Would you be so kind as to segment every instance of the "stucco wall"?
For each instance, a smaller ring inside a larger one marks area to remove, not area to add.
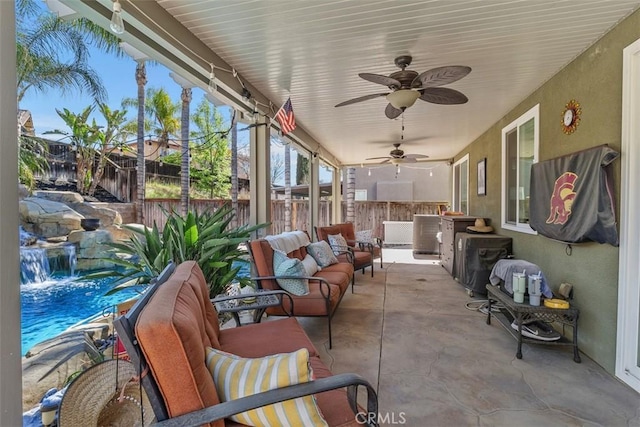
[[[478,197],[470,191],[470,214],[477,216],[490,217],[498,233],[512,237],[515,256],[539,264],[555,290],[562,281],[573,283],[575,291],[574,305],[580,309],[579,332],[580,349],[611,373],[614,374],[615,360],[618,273],[618,247],[593,243],[573,245],[571,256],[566,253],[566,245],[540,236],[535,236],[500,229],[501,189],[501,130],[536,104],[540,103],[540,139],[539,160],[545,160],[605,143],[619,151],[621,146],[622,78],[622,50],[640,37],[640,12],[636,12],[623,21],[543,85],[465,149],[456,155],[456,160],[469,152],[470,170],[470,188],[476,188],[476,163],[483,157],[487,157],[487,197]],[[582,109],[581,121],[574,134],[566,135],[562,132],[561,119],[565,104],[572,99],[578,100]],[[619,209],[620,175],[620,161],[616,160],[613,166],[615,180],[616,208]]]

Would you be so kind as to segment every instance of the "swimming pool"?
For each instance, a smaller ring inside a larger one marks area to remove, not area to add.
[[[53,338],[73,325],[105,310],[111,312],[116,304],[139,295],[144,287],[130,288],[108,296],[103,295],[111,288],[111,279],[107,278],[98,280],[84,281],[78,280],[78,276],[67,277],[55,275],[49,279],[39,282],[27,283],[20,285],[22,315],[21,322],[22,338],[21,347],[23,356],[34,345],[47,339]],[[241,269],[237,277],[249,277],[249,263],[241,262]]]
[[[103,295],[111,288],[111,279],[104,279],[89,281],[81,281],[76,277],[63,277],[57,278],[55,276],[42,282],[30,283],[21,285],[21,300],[22,316],[21,320],[22,336],[21,346],[23,355],[34,345],[45,340],[56,336],[71,326],[104,310],[111,310],[114,305],[138,295],[142,287],[127,289],[110,296]]]

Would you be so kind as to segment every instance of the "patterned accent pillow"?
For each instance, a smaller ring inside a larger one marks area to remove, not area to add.
[[[366,243],[375,243],[373,240],[372,230],[370,229],[368,230],[356,231],[355,234],[356,241]]]
[[[206,364],[213,378],[219,398],[223,402],[230,401],[261,392],[306,382],[313,380],[313,372],[309,364],[309,354],[306,348],[301,349],[291,353],[284,353],[272,355],[261,358],[244,358],[208,347],[206,353]],[[310,395],[258,408],[231,416],[231,419],[242,424],[253,426],[328,426],[318,407],[314,396]]]
[[[331,248],[326,241],[322,240],[322,241],[312,243],[307,246],[307,251],[316,261],[319,267],[323,268],[333,264],[339,263],[337,259],[333,253]]]
[[[334,254],[337,255],[340,253],[348,250],[348,245],[346,240],[340,232],[336,235],[328,235],[329,244],[333,250]]]
[[[273,267],[275,276],[294,276],[303,277],[307,276],[307,272],[304,266],[300,260],[296,258],[290,258],[283,252],[278,250],[274,250]],[[280,287],[291,294],[299,296],[306,295],[309,293],[309,286],[308,279],[283,279],[277,278],[276,280]]]

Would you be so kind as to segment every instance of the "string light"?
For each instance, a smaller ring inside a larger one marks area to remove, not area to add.
[[[214,66],[212,62],[210,65],[211,69],[209,76],[209,80],[208,89],[210,93],[216,92],[217,90],[217,85],[215,81],[215,79]]]
[[[113,12],[111,20],[110,25],[111,30],[116,34],[123,34],[125,30],[124,23],[121,14],[122,9],[119,0],[114,0],[113,5]]]

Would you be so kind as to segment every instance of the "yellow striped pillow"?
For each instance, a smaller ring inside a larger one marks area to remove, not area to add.
[[[309,363],[309,354],[307,349],[301,349],[291,353],[277,354],[260,358],[244,358],[211,348],[207,348],[206,357],[206,364],[213,377],[220,400],[224,402],[254,394],[290,385],[311,381],[313,373]],[[306,396],[299,398],[274,404],[241,413],[231,417],[235,421],[252,426],[328,426],[317,405],[314,396]]]

